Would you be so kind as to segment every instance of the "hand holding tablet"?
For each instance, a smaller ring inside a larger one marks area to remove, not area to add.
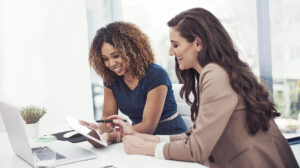
[[[101,145],[105,146],[109,145],[108,144],[105,140],[101,135],[102,134],[98,133],[97,129],[94,128],[94,126],[88,125],[87,125],[83,122],[73,118],[69,116],[66,116],[66,119],[70,127],[87,138]],[[92,133],[91,131],[92,129]],[[100,139],[97,139],[98,138]]]

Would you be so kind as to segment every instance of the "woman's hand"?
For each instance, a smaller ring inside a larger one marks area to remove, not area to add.
[[[120,127],[116,130],[119,131],[120,131],[122,137],[126,135],[132,135],[136,133],[135,129],[134,129],[130,123],[122,121],[124,120],[125,120],[125,119],[117,115],[113,115],[106,118],[109,119],[113,120],[113,123],[109,123],[106,125],[112,129],[116,127],[116,126]]]
[[[126,135],[128,136],[124,136],[122,140],[124,145],[125,151],[128,154],[140,154],[154,156],[155,150],[155,148],[158,143],[156,142],[148,141],[141,137],[134,135]]]
[[[92,144],[95,148],[99,148],[104,147],[103,145],[99,144],[99,143],[94,141],[94,140],[87,138],[86,138],[88,142]],[[89,135],[99,140],[100,140],[100,138],[97,132],[93,130],[87,134]]]
[[[82,120],[80,120],[79,123],[89,128],[90,130],[91,128],[91,132],[88,133],[88,135],[89,135],[99,140],[100,140],[100,133],[102,138],[102,140],[106,141],[108,144],[110,141],[110,137],[108,133],[102,133],[101,129],[100,129],[99,125],[92,123],[87,122]],[[99,143],[94,141],[94,140],[87,138],[86,138],[88,142],[92,144],[95,148],[100,148],[104,146],[100,144]]]
[[[97,133],[102,133],[100,128],[98,124],[91,123],[81,120],[79,120],[79,122],[80,124],[85,126],[92,130],[99,132]]]
[[[145,140],[145,141],[149,141],[159,143],[160,142],[160,138],[158,136],[147,134],[140,133],[136,133],[135,135]]]

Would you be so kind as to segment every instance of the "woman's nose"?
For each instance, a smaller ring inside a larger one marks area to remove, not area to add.
[[[116,63],[116,61],[112,59],[111,59],[109,63],[109,67],[110,65],[111,67],[115,65]]]
[[[174,56],[174,51],[172,47],[170,47],[169,50],[169,56]]]

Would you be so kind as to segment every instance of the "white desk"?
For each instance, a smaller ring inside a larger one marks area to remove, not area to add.
[[[123,144],[122,143],[110,145],[110,146],[100,149],[93,148],[89,143],[85,141],[86,142],[76,143],[76,144],[89,150],[97,154],[97,159],[96,159],[69,164],[57,167],[62,168],[99,168],[106,165],[113,165],[118,168],[140,168],[138,167],[147,168],[181,168],[185,167],[192,168],[205,168],[205,166],[195,163],[157,159],[153,157],[141,155],[127,155],[124,150]],[[0,133],[0,168],[31,168],[26,162],[21,159],[14,153],[12,149],[6,133]],[[67,141],[62,143],[68,143]]]

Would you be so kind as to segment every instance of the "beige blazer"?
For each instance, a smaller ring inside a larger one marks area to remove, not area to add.
[[[185,137],[175,136],[170,137],[172,141],[164,146],[164,155],[166,159],[189,161],[198,162],[204,164],[209,163],[209,166],[213,168],[290,168],[299,167],[290,147],[273,120],[270,121],[270,129],[266,132],[259,131],[256,135],[252,136],[247,132],[245,116],[246,117],[245,105],[242,98],[233,90],[230,84],[229,76],[223,68],[217,64],[211,63],[204,67],[201,72],[199,81],[200,89],[200,106],[198,114],[193,127],[190,131],[190,135]]]

